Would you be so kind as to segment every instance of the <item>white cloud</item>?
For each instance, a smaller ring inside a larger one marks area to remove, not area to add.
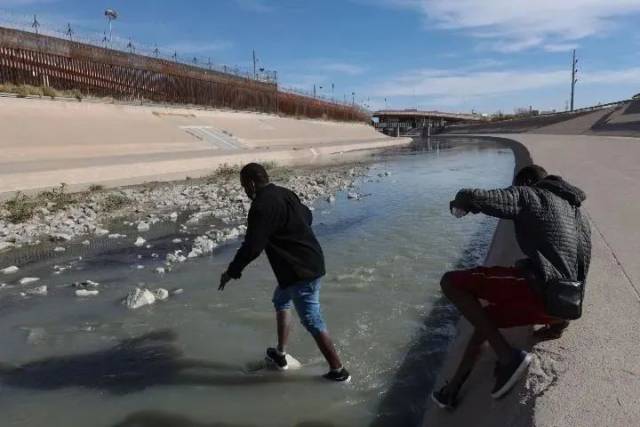
[[[503,52],[514,52],[541,46],[563,44],[607,32],[612,26],[617,18],[640,12],[640,0],[481,0],[378,0],[378,3],[417,10],[425,16],[430,27],[435,26],[442,29],[461,31],[484,41],[484,46]]]
[[[493,96],[516,91],[527,90],[562,84],[567,76],[566,70],[542,71],[520,71],[512,70],[490,71],[459,71],[432,69],[427,69],[408,73],[395,77],[379,86],[375,93],[380,96],[432,96],[462,99],[471,97],[486,96]]]
[[[540,91],[551,90],[568,90],[570,79],[567,69],[530,70],[530,68],[518,69],[475,70],[472,66],[462,70],[430,69],[417,70],[392,77],[365,91],[379,98],[403,98],[412,100],[417,97],[425,99],[429,105],[448,106],[470,105],[470,103],[485,104],[490,100],[494,103],[503,104],[518,99],[523,103],[529,103],[531,98],[535,98]],[[586,72],[579,75],[578,87],[585,87],[602,89],[608,87],[636,87],[640,81],[640,66],[623,69],[609,69]],[[563,102],[564,97],[559,95],[558,103]]]
[[[547,44],[543,47],[545,51],[550,52],[567,52],[577,48],[579,44],[573,43],[563,43],[555,44],[551,43],[553,44]]]
[[[334,63],[327,63],[320,66],[323,70],[330,72],[346,74],[352,76],[363,74],[367,69],[358,65],[357,65],[347,63],[337,62]]]

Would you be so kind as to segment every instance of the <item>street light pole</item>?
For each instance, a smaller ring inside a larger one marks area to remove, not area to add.
[[[105,16],[108,22],[109,34],[109,43],[111,48],[113,47],[112,42],[112,21],[117,19],[118,15],[118,14],[115,10],[111,9],[106,9],[104,13]]]

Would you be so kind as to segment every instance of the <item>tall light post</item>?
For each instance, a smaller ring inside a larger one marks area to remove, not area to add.
[[[109,38],[109,43],[112,48],[112,42],[112,21],[116,20],[118,17],[118,13],[113,9],[106,9],[104,13],[105,16],[108,22]]]

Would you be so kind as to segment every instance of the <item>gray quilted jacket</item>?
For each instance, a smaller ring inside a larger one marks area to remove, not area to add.
[[[464,189],[459,192],[452,204],[457,207],[475,213],[481,212],[491,216],[514,221],[517,241],[522,251],[527,257],[524,263],[518,263],[527,269],[536,278],[535,282],[542,286],[553,279],[586,280],[591,254],[591,231],[588,221],[581,215],[580,206],[586,197],[583,191],[556,176],[549,176],[533,186],[513,186],[498,190]],[[579,278],[578,267],[578,240],[582,244],[583,264],[583,274]]]

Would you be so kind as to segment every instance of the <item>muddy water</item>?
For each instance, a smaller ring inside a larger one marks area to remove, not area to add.
[[[305,365],[302,370],[281,374],[265,371],[249,374],[245,367],[261,359],[265,348],[275,342],[275,327],[270,300],[275,281],[264,256],[247,269],[241,281],[231,283],[223,293],[217,292],[217,280],[239,243],[219,248],[212,256],[187,262],[163,277],[153,272],[163,257],[153,258],[151,253],[180,248],[171,229],[152,240],[153,249],[122,246],[93,247],[79,259],[75,253],[63,259],[45,258],[20,272],[21,276],[36,275],[50,288],[47,296],[20,297],[25,287],[0,288],[0,413],[2,426],[271,426],[316,425],[321,426],[402,425],[417,420],[437,366],[438,356],[454,332],[452,311],[440,300],[438,277],[448,268],[480,261],[487,249],[496,222],[477,216],[457,220],[448,213],[448,203],[458,189],[466,186],[491,187],[507,185],[512,177],[513,159],[511,151],[491,143],[466,140],[458,143],[428,143],[418,148],[379,156],[357,190],[363,197],[357,201],[340,192],[334,204],[322,200],[314,205],[315,229],[327,256],[327,275],[323,281],[322,302],[328,327],[353,378],[351,384],[328,384],[317,378],[327,370],[310,337],[296,325],[289,351]],[[153,306],[130,311],[119,301],[137,284],[185,291]],[[77,299],[67,284],[88,279],[100,282],[100,296]],[[58,276],[50,274],[55,263],[71,267]]]

